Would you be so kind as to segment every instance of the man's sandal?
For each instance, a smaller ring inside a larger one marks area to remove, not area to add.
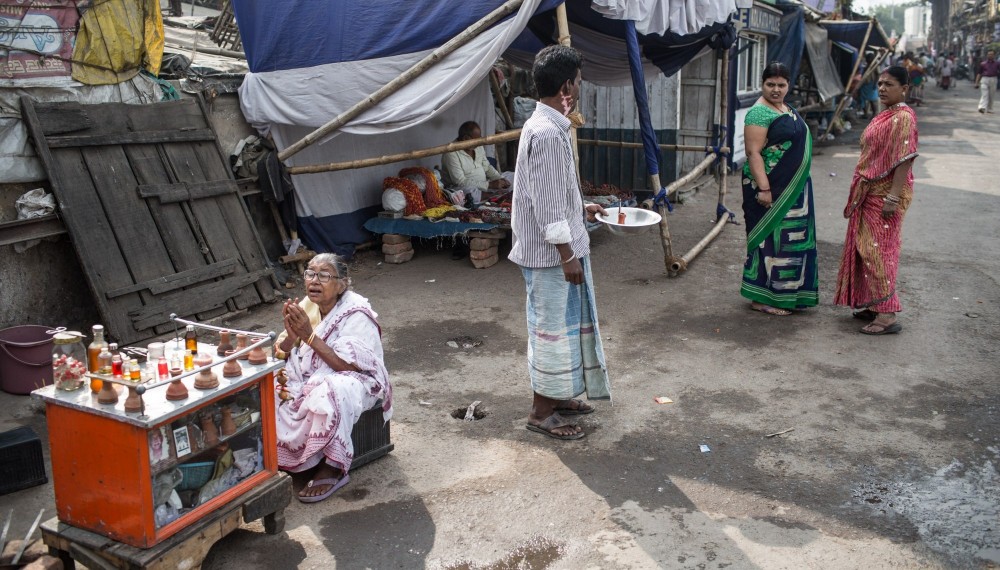
[[[569,434],[561,435],[553,432],[557,429],[565,427],[576,427],[576,425],[568,422],[557,413],[553,412],[548,418],[536,425],[529,423],[525,425],[528,430],[544,434],[550,437],[561,440],[576,440],[584,437],[585,433],[581,431]]]

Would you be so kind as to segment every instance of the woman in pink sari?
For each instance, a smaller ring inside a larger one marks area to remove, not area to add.
[[[299,501],[310,503],[322,501],[349,482],[348,472],[353,458],[352,429],[361,414],[382,401],[383,418],[387,422],[392,414],[392,390],[384,363],[380,329],[374,312],[365,298],[349,289],[346,265],[336,255],[325,253],[313,257],[303,275],[308,298],[297,304],[293,301],[286,302],[283,308],[285,331],[277,340],[278,357],[287,353],[288,400],[277,399],[276,418],[279,468],[292,472],[301,472],[316,468],[311,481],[298,494]]]
[[[896,319],[896,313],[902,310],[895,287],[901,247],[901,234],[904,215],[912,199],[913,189],[912,162],[917,155],[918,137],[915,112],[905,104],[908,88],[908,73],[904,68],[895,66],[882,73],[878,81],[878,95],[885,109],[874,118],[866,128],[861,139],[861,154],[853,177],[850,194],[844,213],[849,222],[838,276],[835,303],[861,309],[853,314],[857,318],[870,321],[860,332],[871,335],[898,333],[902,328]]]

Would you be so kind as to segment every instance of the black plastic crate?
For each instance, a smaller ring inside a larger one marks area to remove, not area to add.
[[[383,420],[381,399],[374,407],[362,413],[352,430],[352,440],[354,448],[354,457],[351,468],[353,470],[386,455],[393,450],[394,446],[390,440],[390,423]]]
[[[24,426],[0,434],[0,495],[47,483],[41,443],[38,437],[30,427]]]

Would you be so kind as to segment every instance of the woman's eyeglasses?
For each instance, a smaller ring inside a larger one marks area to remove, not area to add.
[[[305,281],[318,280],[320,284],[325,284],[336,278],[340,277],[327,271],[320,271],[318,272],[308,269],[303,272],[303,277]]]

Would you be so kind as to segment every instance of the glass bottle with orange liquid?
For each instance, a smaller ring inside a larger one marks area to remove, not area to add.
[[[91,373],[100,373],[100,363],[99,356],[102,350],[108,347],[108,343],[105,339],[103,325],[97,324],[92,327],[93,336],[93,340],[88,346],[87,352],[88,354],[88,371]],[[90,383],[90,387],[93,393],[99,392],[102,386],[101,379],[91,378]]]

